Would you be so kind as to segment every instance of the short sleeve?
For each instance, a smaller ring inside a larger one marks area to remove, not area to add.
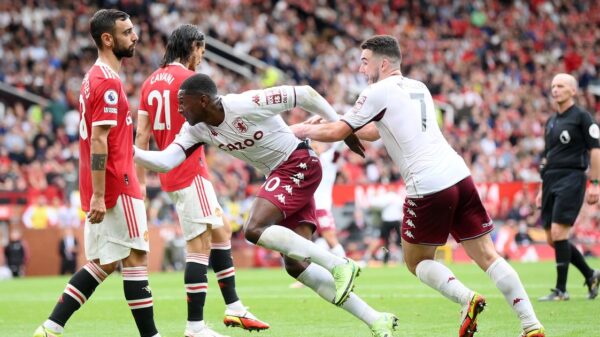
[[[146,83],[145,82],[141,89],[140,100],[138,110],[138,115],[142,115],[145,116],[150,117],[149,115],[146,97],[147,97]]]
[[[592,116],[586,110],[582,115],[582,131],[585,139],[586,147],[590,149],[593,148],[600,148],[600,141],[599,143],[600,135],[600,129],[598,125],[594,120]]]
[[[91,104],[92,126],[105,125],[109,125],[116,126],[117,124],[118,111],[119,101],[121,98],[119,93],[122,91],[121,86],[121,82],[115,78],[111,78],[107,79],[103,79],[99,81],[94,91],[95,95],[94,103]]]
[[[361,128],[372,121],[378,121],[382,117],[386,107],[386,96],[384,91],[380,87],[379,90],[374,90],[374,86],[370,86],[362,92],[351,110],[342,117],[342,121],[346,123],[355,131]]]

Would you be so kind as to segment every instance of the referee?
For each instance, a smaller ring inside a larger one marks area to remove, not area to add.
[[[599,183],[600,173],[600,129],[588,112],[575,105],[574,100],[577,89],[577,81],[572,75],[561,73],[554,77],[551,84],[551,95],[558,109],[557,113],[548,120],[545,127],[545,148],[541,164],[542,188],[536,199],[537,206],[541,206],[541,215],[548,242],[555,250],[557,276],[556,285],[549,295],[539,298],[539,301],[569,300],[566,287],[569,264],[572,263],[583,275],[589,291],[588,300],[597,297],[600,280],[600,271],[591,269],[580,252],[569,240],[570,229],[574,224],[583,203],[587,184],[586,171],[589,165],[589,188],[586,201],[589,205],[598,202],[600,191]]]

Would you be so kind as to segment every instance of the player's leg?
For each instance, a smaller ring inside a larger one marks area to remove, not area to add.
[[[221,218],[222,213],[211,182],[197,175],[188,187],[168,193],[174,203],[179,219],[180,226],[186,241],[186,248],[187,252],[184,273],[184,281],[187,303],[187,321],[184,335],[188,337],[205,336],[221,336],[204,323],[204,310],[208,288],[207,272],[211,248],[212,228],[219,228],[223,226]]]
[[[285,267],[288,274],[317,293],[321,297],[328,302],[332,303],[336,295],[336,286],[332,275],[324,268],[316,264],[304,261],[300,261],[284,256]],[[397,325],[397,318],[392,314],[379,312],[375,310],[354,293],[350,293],[346,301],[340,306],[345,310],[368,325],[373,331],[375,336],[391,336],[393,331]],[[312,236],[312,227],[305,224],[295,228],[296,233],[308,239]]]
[[[211,231],[207,230],[207,226],[203,224],[196,224],[196,227],[203,227],[204,231],[191,239],[187,240],[186,245],[187,250],[186,261],[184,272],[184,280],[187,302],[187,319],[185,336],[197,334],[206,328],[203,315],[208,288],[207,269],[208,269],[211,240]]]
[[[332,213],[329,210],[319,209],[316,211],[317,221],[317,231],[320,236],[327,242],[328,248],[334,255],[342,257],[346,256],[345,250],[337,238],[337,232],[335,224],[335,220]]]
[[[210,254],[210,263],[216,275],[217,279],[226,307],[224,320],[224,324],[228,326],[240,327],[251,331],[268,329],[269,325],[257,318],[253,314],[249,312],[237,295],[235,283],[235,270],[231,253],[231,227],[227,218],[223,216],[223,220],[224,226],[212,230],[212,242]]]
[[[309,260],[323,267],[330,272],[339,274],[339,282],[340,296],[335,298],[337,303],[341,303],[351,290],[355,279],[361,269],[352,261],[336,256],[313,242],[299,235],[292,230],[283,226],[275,225],[283,222],[283,215],[280,209],[268,200],[259,197],[255,200],[250,212],[249,218],[246,223],[245,228],[246,239],[260,246],[277,251],[288,257],[298,260]]]
[[[84,231],[85,252],[89,262],[85,265],[71,277],[48,319],[35,331],[34,337],[43,337],[51,335],[61,336],[67,322],[75,311],[79,309],[91,296],[95,290],[115,269],[120,258],[116,258],[112,261],[101,265],[99,259],[100,253],[99,249],[105,244],[106,238],[100,230],[105,223],[112,218],[113,209],[109,209],[102,223],[92,225],[86,220]]]
[[[106,235],[111,237],[100,253],[100,261],[111,260],[117,256],[122,258],[122,273],[124,294],[141,337],[155,337],[159,336],[154,320],[153,300],[148,278],[148,263],[147,254],[149,250],[149,236],[144,201],[122,194],[118,199],[111,227],[107,227]]]
[[[279,225],[284,219],[283,214],[279,208],[268,200],[259,197],[255,199],[250,211],[249,217],[244,227],[245,234],[245,238],[251,242],[260,246],[277,251],[285,255],[298,260],[310,259],[330,271],[337,265],[346,264],[345,260],[330,253],[306,238],[300,236],[290,229]]]
[[[85,265],[71,277],[48,319],[34,332],[34,337],[42,337],[54,335],[59,336],[63,333],[64,327],[74,312],[80,308],[91,296],[95,290],[104,280],[109,275],[116,269],[117,262],[112,263],[101,266],[98,260],[90,261]]]
[[[153,309],[153,299],[148,280],[147,259],[147,252],[135,249],[131,249],[130,255],[122,261],[123,263],[122,273],[124,294],[133,316],[137,327],[141,337],[150,337],[159,336],[154,320]]]
[[[447,298],[456,303],[463,305],[469,302],[474,293],[461,282],[456,277],[446,266],[434,260],[436,246],[432,246],[415,244],[403,240],[404,256],[407,269],[423,282],[443,295]]]
[[[478,265],[481,269],[485,271],[504,296],[506,301],[521,322],[521,327],[526,334],[532,331],[541,329],[543,332],[543,327],[537,318],[529,298],[516,271],[503,258],[497,254],[489,233],[477,238],[461,242],[467,253]]]
[[[473,183],[469,177],[446,189],[421,198],[407,198],[403,206],[404,214],[402,225],[402,243],[405,261],[408,269],[424,283],[436,290],[452,301],[462,306],[461,317],[461,324],[459,328],[459,337],[472,336],[476,330],[478,317],[485,305],[485,299],[479,294],[466,287],[446,266],[434,260],[436,246],[445,244],[453,224],[456,212],[460,208],[462,183]]]

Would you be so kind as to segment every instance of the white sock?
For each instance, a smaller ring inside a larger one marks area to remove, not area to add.
[[[528,296],[523,286],[517,273],[503,258],[498,258],[488,269],[486,272],[495,284],[498,289],[502,292],[507,302],[520,319],[522,328],[526,331],[534,326],[536,327],[540,325]]]
[[[203,320],[201,321],[187,321],[186,330],[190,331],[191,332],[199,332],[204,329],[205,325],[204,321]]]
[[[287,228],[279,225],[271,225],[263,232],[259,239],[257,244],[266,248],[274,250],[294,259],[301,261],[308,261],[316,263],[331,272],[333,268],[338,265],[345,264],[346,260],[332,254],[328,251],[317,245],[311,241],[304,238]]]
[[[341,257],[346,257],[346,254],[344,249],[342,245],[338,243],[336,246],[330,249],[330,252],[335,255]]]
[[[53,321],[48,319],[43,324],[44,327],[51,330],[52,331],[57,333],[61,333],[64,331],[64,327]]]
[[[423,260],[416,266],[416,275],[421,281],[439,292],[452,301],[463,305],[469,301],[473,293],[473,292],[462,284],[447,267],[440,263],[433,260]]]
[[[246,309],[242,303],[241,300],[239,300],[232,303],[226,305],[227,309],[235,311],[240,312],[246,311]]]
[[[151,337],[161,337],[159,333],[156,334]]]
[[[298,276],[297,280],[310,288],[317,293],[317,294],[330,303],[333,301],[336,292],[333,278],[330,272],[318,265],[311,263],[306,270],[305,270]],[[349,297],[341,307],[370,326],[380,317],[381,313],[375,310],[354,293],[350,293]]]

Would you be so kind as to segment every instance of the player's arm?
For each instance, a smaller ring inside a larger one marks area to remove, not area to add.
[[[207,131],[206,127],[203,123],[199,123],[196,127],[192,127],[186,122],[182,127],[180,132],[174,141],[162,151],[150,151],[141,149],[134,146],[134,160],[137,164],[153,171],[165,173],[180,165],[187,157],[193,154],[196,149],[204,144],[204,140],[201,135]]]
[[[296,136],[301,139],[308,138],[319,141],[326,142],[334,142],[343,140],[352,151],[364,158],[364,147],[360,142],[357,136],[352,132],[352,128],[343,120],[337,120],[339,121],[321,124],[297,124],[290,126],[291,129]]]
[[[151,129],[151,124],[148,115],[138,111],[138,119],[136,135],[135,140],[135,146],[142,150],[148,150],[149,146],[150,139],[152,134]],[[145,198],[146,190],[146,172],[145,168],[141,165],[136,165],[136,172],[142,193]]]
[[[339,120],[339,115],[335,111],[333,107],[327,102],[327,100],[311,87],[307,85],[302,86],[296,86],[294,87],[296,99],[296,105],[301,108],[311,113],[316,114],[322,117],[328,121],[335,121]]]
[[[108,149],[107,140],[111,125],[101,124],[92,127],[92,131],[90,140],[91,144],[91,165],[92,191],[93,191],[90,203],[90,210],[88,214],[88,218],[91,224],[102,222],[103,219],[106,212],[105,198],[105,186],[106,164],[108,156]]]
[[[581,126],[582,126],[584,138],[586,145],[590,152],[590,165],[588,175],[590,181],[590,185],[587,191],[586,200],[588,204],[595,204],[600,198],[600,188],[599,184],[600,174],[600,129],[598,125],[590,114],[586,112],[583,117]]]
[[[377,128],[373,122],[372,122],[370,123],[369,123],[359,130],[355,132],[359,139],[367,141],[375,141],[381,138]]]
[[[141,166],[147,169],[157,172],[164,173],[168,172],[181,164],[186,158],[186,152],[178,143],[171,143],[168,147],[161,151],[152,151],[144,150],[134,146],[134,160],[138,167]]]

